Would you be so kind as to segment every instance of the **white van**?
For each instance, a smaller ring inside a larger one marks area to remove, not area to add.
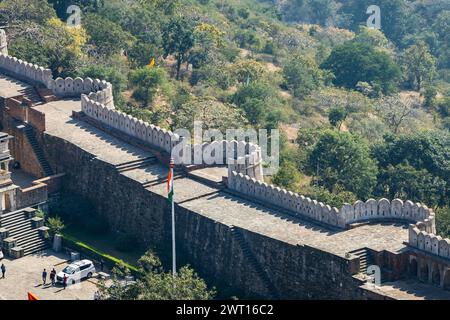
[[[93,262],[89,260],[81,260],[72,263],[65,267],[62,271],[57,274],[56,281],[62,284],[63,282],[64,275],[66,275],[68,279],[67,280],[67,285],[76,283],[82,279],[92,277],[96,271]]]

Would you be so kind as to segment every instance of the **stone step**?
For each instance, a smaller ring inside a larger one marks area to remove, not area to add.
[[[26,248],[31,247],[37,244],[44,242],[44,239],[40,237],[31,238],[25,241],[21,242],[17,242],[17,244],[25,249]]]
[[[53,171],[50,166],[41,147],[37,141],[31,126],[26,126],[25,129],[25,133],[28,140],[28,141],[32,147],[33,151],[38,159],[39,162],[44,172],[47,176],[53,175]]]
[[[2,225],[3,228],[5,228],[10,232],[12,232],[18,229],[22,229],[22,227],[27,226],[31,226],[31,220],[29,219],[25,220],[21,220],[9,223],[5,225]]]
[[[150,158],[147,158],[144,160],[133,161],[133,162],[116,165],[116,169],[120,172],[123,172],[132,170],[140,168],[144,168],[156,163],[157,163],[157,159],[154,157]]]
[[[16,211],[8,213],[7,213],[0,216],[0,221],[7,221],[11,219],[13,219],[18,216],[27,216],[25,215],[27,214],[22,211]]]
[[[5,221],[3,219],[1,222],[2,227],[8,228],[6,227],[11,226],[12,226],[24,221],[29,220],[27,217],[23,216],[24,217],[18,217],[14,219],[9,219]]]
[[[28,255],[44,250],[48,248],[48,244],[46,242],[42,242],[42,243],[34,245],[35,246],[29,246],[31,247],[24,248],[24,255]]]
[[[40,237],[40,235],[38,229],[30,229],[32,230],[28,230],[14,237],[18,242],[25,242],[29,239],[36,237]]]
[[[16,238],[29,231],[32,230],[32,225],[27,225],[29,226],[24,226],[20,228],[18,228],[12,231],[9,231],[9,237],[12,237]]]

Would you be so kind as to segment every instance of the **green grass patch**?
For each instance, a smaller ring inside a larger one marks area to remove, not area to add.
[[[114,249],[114,237],[112,234],[98,235],[92,235],[76,228],[72,227],[69,227],[63,231],[64,245],[74,250],[78,251],[84,255],[98,261],[103,260],[105,264],[111,267],[121,264],[125,266],[133,272],[138,272],[137,264],[137,260],[142,256],[143,252],[137,250],[132,252],[123,253]]]

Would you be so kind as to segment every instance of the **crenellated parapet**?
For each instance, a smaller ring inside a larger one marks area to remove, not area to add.
[[[17,78],[51,90],[55,96],[64,98],[71,97],[77,98],[81,97],[81,103],[82,111],[89,117],[152,146],[165,151],[173,156],[173,149],[177,147],[175,156],[180,159],[180,164],[190,164],[207,166],[212,165],[229,164],[229,172],[237,171],[257,179],[263,179],[261,148],[257,145],[243,141],[216,141],[193,145],[176,134],[128,115],[115,109],[114,105],[112,84],[103,80],[78,77],[74,79],[70,77],[53,79],[51,70],[40,67],[10,56],[4,53],[0,53],[0,67],[4,72]]]
[[[83,79],[79,77],[75,78],[68,77],[64,79],[60,78],[50,81],[50,88],[57,97],[74,97],[78,98],[83,94],[88,96],[89,100],[100,103],[111,109],[114,105],[113,99],[112,84],[104,80],[87,78]]]
[[[230,169],[242,172],[258,179],[262,179],[262,160],[260,147],[252,143],[241,141],[229,141],[225,140],[219,141],[207,142],[200,144],[193,144],[177,134],[146,122],[96,101],[89,96],[81,94],[81,105],[83,113],[90,118],[132,137],[136,138],[151,148],[155,148],[171,154],[177,164],[188,165],[193,164],[206,165],[228,164]]]
[[[428,208],[424,205],[417,203],[395,199],[390,202],[388,199],[370,199],[364,202],[359,200],[353,204],[345,204],[340,210],[323,203],[278,187],[263,182],[246,175],[232,171],[228,178],[228,188],[246,196],[257,199],[287,210],[299,216],[304,216],[312,219],[324,224],[330,225],[334,227],[345,228],[352,224],[367,222],[382,221],[398,221],[418,223],[423,228],[429,232],[435,232],[435,219],[433,210]]]
[[[24,80],[37,84],[42,85],[49,89],[53,80],[52,73],[50,69],[46,69],[37,65],[29,63],[20,59],[7,55],[3,53],[0,53],[0,69],[4,70],[4,72],[15,77],[19,79]]]
[[[450,258],[450,239],[445,237],[445,239],[440,236],[436,235],[436,230],[432,221],[434,219],[431,218],[420,221],[415,224],[410,224],[409,229],[408,243],[410,246],[423,251],[423,252],[427,253],[444,258]]]

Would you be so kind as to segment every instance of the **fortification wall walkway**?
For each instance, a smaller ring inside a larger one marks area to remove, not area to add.
[[[408,240],[408,231],[406,225],[394,224],[374,224],[361,226],[357,228],[340,231],[332,231],[313,223],[289,216],[246,199],[241,198],[187,177],[183,177],[176,180],[175,185],[175,201],[181,206],[226,225],[232,225],[294,245],[306,245],[326,251],[342,257],[348,252],[364,247],[370,248],[378,251],[385,250],[392,252],[398,252],[405,247],[403,243]],[[149,157],[150,153],[130,145],[103,132],[86,123],[71,117],[73,111],[81,111],[81,105],[78,99],[56,101],[35,107],[45,114],[46,124],[46,134],[54,136],[73,144],[105,162],[116,165]],[[165,197],[166,191],[165,177],[168,169],[159,164],[154,164],[145,168],[139,168],[120,173],[127,177],[149,186],[147,190]]]

